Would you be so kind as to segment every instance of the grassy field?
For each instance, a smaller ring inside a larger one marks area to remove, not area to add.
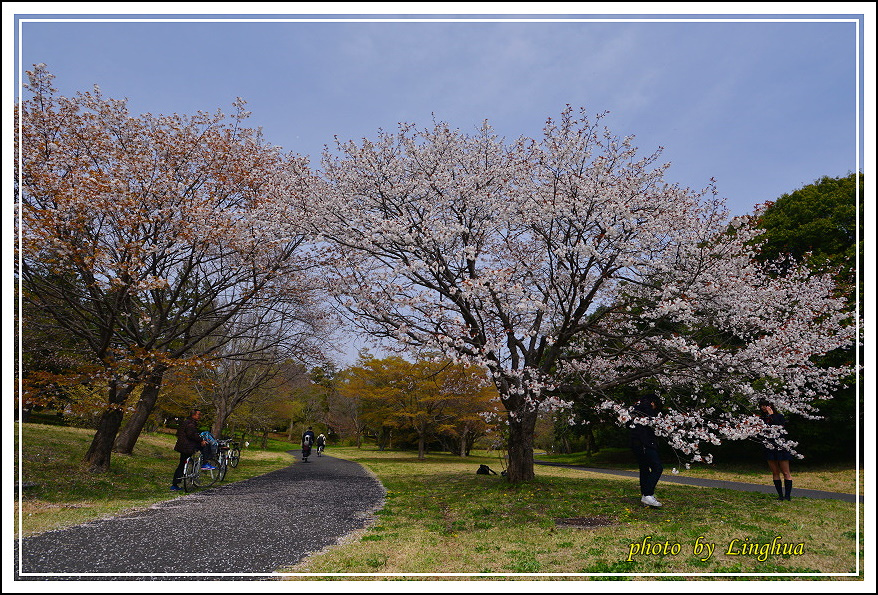
[[[864,475],[862,471],[858,474],[852,464],[816,462],[805,460],[795,460],[790,463],[795,487],[851,494],[857,493],[856,486],[859,478],[859,493],[864,494]],[[673,468],[677,467],[681,476],[752,483],[771,484],[771,476],[766,462],[758,458],[744,462],[739,460],[708,465],[695,463],[688,470],[671,455],[663,457],[665,469],[665,473],[671,473]],[[628,449],[608,448],[589,456],[584,453],[576,453],[568,455],[558,455],[540,454],[535,457],[539,460],[589,467],[637,471],[637,466]]]
[[[480,462],[500,471],[498,458],[482,452],[467,458],[432,453],[422,462],[410,453],[330,447],[327,454],[357,461],[374,473],[388,490],[386,503],[370,526],[287,571],[296,574],[292,579],[389,580],[451,579],[497,580],[714,579],[713,573],[731,573],[732,578],[857,580],[863,576],[830,576],[855,573],[863,548],[861,521],[858,543],[856,505],[838,501],[795,498],[790,502],[778,502],[768,495],[660,483],[657,495],[665,506],[657,510],[641,506],[635,479],[539,465],[535,482],[512,486],[499,476],[474,474]],[[26,489],[20,508],[24,535],[79,523],[180,496],[167,490],[176,462],[172,435],[143,435],[131,457],[114,456],[111,472],[96,477],[81,470],[79,463],[94,432],[25,423],[23,449],[23,480],[37,485]],[[284,452],[293,445],[273,440],[267,450],[246,449],[239,467],[230,471],[230,482],[258,475],[296,462]],[[795,475],[802,488],[823,473],[853,476],[850,469],[814,471],[802,469]],[[722,476],[743,481],[769,482],[766,472],[754,477],[747,470],[729,469]]]
[[[764,494],[661,484],[657,494],[665,506],[659,510],[641,506],[635,480],[555,467],[537,467],[538,480],[524,485],[510,485],[498,476],[475,475],[475,470],[481,462],[499,470],[497,456],[461,458],[437,453],[420,462],[409,453],[334,448],[328,453],[360,462],[376,474],[388,490],[386,506],[378,512],[375,524],[351,541],[306,561],[289,571],[305,573],[374,573],[378,579],[392,578],[383,574],[429,574],[490,573],[496,578],[513,579],[522,574],[595,574],[591,578],[680,578],[676,572],[696,578],[706,573],[757,573],[762,579],[792,572],[798,578],[839,578],[818,576],[829,573],[855,573],[857,549],[862,556],[862,541],[857,545],[855,505],[838,501],[801,499],[781,503]],[[789,544],[785,555],[781,545],[773,555],[770,549],[779,535],[779,544]],[[580,579],[584,577],[544,576],[546,580]],[[707,543],[715,547],[709,556]],[[731,471],[728,476],[744,479]]]

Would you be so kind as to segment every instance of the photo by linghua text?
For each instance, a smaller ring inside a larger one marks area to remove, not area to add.
[[[783,541],[781,536],[777,536],[770,542],[753,542],[748,538],[730,540],[723,553],[727,556],[745,556],[752,557],[761,562],[765,561],[772,556],[798,556],[805,553],[805,546],[804,542],[794,543],[787,543]],[[636,556],[673,556],[680,555],[684,548],[682,544],[668,541],[653,541],[652,536],[646,536],[639,542],[630,543],[627,561],[633,561]],[[708,561],[716,551],[716,544],[704,540],[704,536],[699,536],[691,547],[691,553],[702,561]]]

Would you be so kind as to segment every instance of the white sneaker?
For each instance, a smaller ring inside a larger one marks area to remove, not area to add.
[[[655,497],[650,495],[651,496],[642,496],[641,501],[644,505],[655,507],[661,507],[662,505]]]

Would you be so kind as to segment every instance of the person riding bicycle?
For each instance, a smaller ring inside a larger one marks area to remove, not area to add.
[[[182,478],[185,464],[187,459],[193,454],[203,448],[207,445],[207,441],[202,438],[198,429],[198,423],[203,413],[198,409],[193,409],[189,417],[180,424],[177,431],[177,440],[173,449],[180,453],[180,458],[179,463],[174,472],[172,485],[170,489],[176,491],[182,489],[179,484]]]
[[[303,434],[301,443],[302,447],[302,460],[307,462],[307,458],[310,454],[312,446],[315,440],[315,436],[313,431],[311,427],[309,426],[306,432]]]
[[[322,433],[317,436],[315,443],[317,451],[319,457],[323,451],[325,447],[326,440],[326,436]]]

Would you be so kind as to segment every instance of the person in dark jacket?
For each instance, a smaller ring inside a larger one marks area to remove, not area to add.
[[[658,507],[663,506],[654,496],[656,486],[663,471],[663,468],[658,451],[658,446],[654,429],[650,426],[636,423],[632,423],[630,427],[630,444],[639,465],[640,475],[641,502],[649,506]],[[661,407],[661,401],[655,396],[647,396],[640,399],[635,405],[632,412],[635,417],[653,417],[657,416]]]
[[[189,417],[180,424],[177,431],[177,439],[174,450],[180,453],[179,463],[174,472],[172,485],[170,489],[175,491],[182,489],[179,484],[182,478],[185,463],[189,456],[200,450],[207,445],[207,441],[203,439],[200,435],[198,427],[198,423],[203,413],[198,408],[191,411]]]
[[[311,452],[312,447],[315,439],[315,435],[310,425],[302,437],[302,460],[306,461]]]
[[[772,474],[773,480],[778,496],[777,500],[791,500],[792,480],[790,469],[790,462],[792,455],[788,450],[781,448],[775,443],[770,446],[764,446],[764,454]],[[777,412],[773,404],[765,399],[759,402],[761,417],[766,424],[773,425],[785,426],[785,418],[781,413]],[[783,479],[783,487],[781,483],[781,475]]]

